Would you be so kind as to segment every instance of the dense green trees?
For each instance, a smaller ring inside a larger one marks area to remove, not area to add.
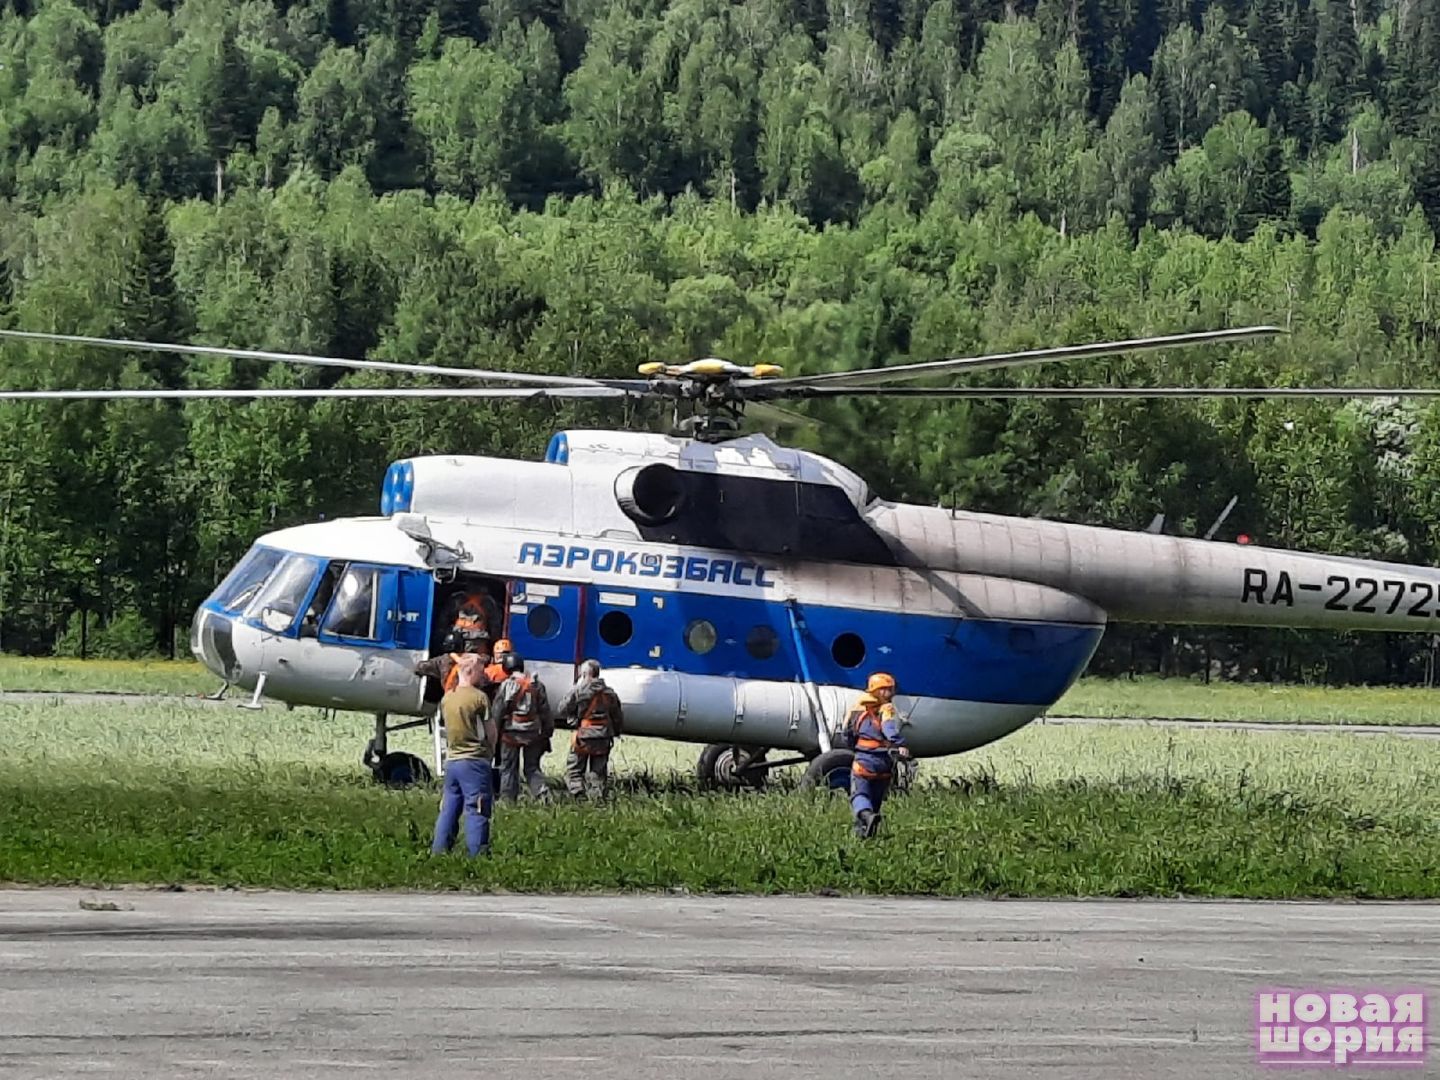
[[[646,359],[717,353],[811,370],[1110,336],[1272,320],[1294,331],[1278,346],[1097,362],[1012,376],[1025,383],[1438,383],[1435,226],[1440,220],[1440,0],[1350,4],[1281,0],[1219,5],[883,0],[628,0],[624,3],[420,0],[11,0],[0,15],[0,297],[10,326],[561,372],[618,373]],[[394,402],[11,405],[0,410],[0,629],[5,647],[51,648],[83,608],[129,641],[142,624],[167,648],[195,603],[261,530],[370,508],[389,459],[446,450],[537,455],[556,425],[620,423],[605,409]],[[864,403],[815,405],[822,427],[784,434],[861,469],[886,496],[1137,527],[1164,511],[1174,532],[1201,533],[1233,494],[1240,499],[1221,536],[1419,562],[1440,561],[1440,410],[1392,403]],[[1424,671],[1427,640],[1137,630],[1117,637],[1100,662],[1121,665],[1142,644],[1182,669],[1207,649],[1248,672],[1404,678]],[[377,376],[5,345],[0,360],[8,386],[385,385]]]

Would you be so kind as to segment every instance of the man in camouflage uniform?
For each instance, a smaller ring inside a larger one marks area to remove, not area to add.
[[[494,712],[500,735],[500,797],[513,803],[518,797],[519,779],[522,768],[531,798],[537,801],[547,801],[549,794],[540,766],[553,734],[553,718],[544,686],[541,682],[525,673],[523,658],[513,652],[506,655],[503,662],[507,677],[495,693]]]
[[[583,799],[587,794],[602,799],[607,792],[610,754],[615,739],[623,732],[623,715],[619,698],[602,679],[599,662],[591,659],[582,664],[578,681],[562,700],[557,712],[564,726],[575,729],[566,767],[567,789],[572,796]]]

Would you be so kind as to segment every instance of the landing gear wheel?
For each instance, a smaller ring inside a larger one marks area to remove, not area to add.
[[[371,766],[376,781],[392,788],[404,788],[417,784],[430,782],[433,777],[431,770],[422,759],[412,754],[401,752],[390,752],[381,757]]]
[[[717,790],[738,791],[746,789],[761,790],[766,786],[766,771],[762,769],[750,769],[746,767],[763,761],[768,751],[722,744],[710,744],[703,749],[697,763],[697,779],[702,790]]]
[[[842,749],[833,749],[819,755],[810,761],[800,781],[801,788],[816,788],[849,792],[851,768],[854,760],[854,751]]]

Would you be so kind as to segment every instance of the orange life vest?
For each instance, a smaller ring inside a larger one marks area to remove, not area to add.
[[[584,755],[603,755],[609,752],[615,736],[615,727],[610,702],[610,692],[607,688],[596,692],[592,695],[580,719],[572,741],[572,748],[576,753]]]
[[[892,703],[883,703],[869,694],[864,694],[846,716],[836,733],[836,742],[854,750],[854,743],[859,725],[866,715],[876,715],[882,722],[887,719],[894,719],[899,716]]]
[[[466,595],[460,606],[453,624],[453,629],[465,633],[488,632],[489,629],[483,595],[476,593]]]
[[[506,718],[502,740],[514,746],[531,745],[540,739],[542,727],[532,680],[529,675],[517,674],[515,678],[519,689],[512,700],[510,712]]]
[[[885,779],[892,775],[888,753],[898,745],[889,738],[883,730],[883,705],[880,710],[865,708],[854,727],[854,746],[855,756],[852,766],[852,774],[868,779]],[[886,763],[878,769],[874,763],[879,759]]]

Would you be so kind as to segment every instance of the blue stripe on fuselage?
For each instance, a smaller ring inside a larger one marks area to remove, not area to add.
[[[603,587],[568,585],[550,605],[572,624],[577,589],[585,590],[582,655],[597,658],[603,667],[637,666],[696,674],[785,681],[803,678],[790,611],[803,623],[800,638],[810,679],[817,683],[862,688],[869,673],[882,669],[896,676],[902,694],[1009,704],[1053,704],[1088,662],[1103,633],[1103,626],[952,617],[863,610],[735,597]],[[562,625],[557,635],[544,641],[528,640],[520,651],[537,660],[570,663],[576,658],[574,625]],[[624,645],[606,644],[598,633],[602,617],[612,611],[629,616],[634,632]],[[686,646],[687,628],[702,620],[714,625],[717,640],[713,650],[700,655]],[[852,666],[843,666],[835,657],[835,640],[846,633],[860,638],[865,654]],[[762,660],[751,654],[746,641],[767,636],[773,633],[774,654]],[[601,594],[634,596],[633,606],[601,602]],[[529,616],[516,614],[510,625],[514,637]],[[544,600],[536,596],[528,606],[531,610]]]

